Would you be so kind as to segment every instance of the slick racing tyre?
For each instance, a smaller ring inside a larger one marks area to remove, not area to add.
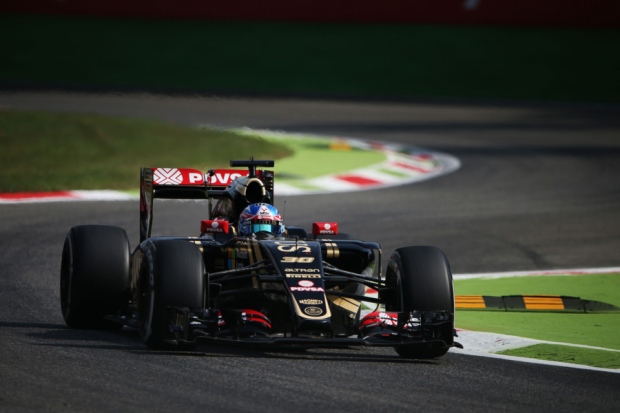
[[[118,312],[126,308],[129,300],[130,244],[126,233],[122,228],[98,225],[74,226],[66,236],[62,253],[60,283],[61,309],[66,324],[71,328],[98,328],[107,329],[122,328],[122,324],[103,318],[105,316],[116,316]]]
[[[412,346],[396,347],[398,354],[403,357],[425,359],[440,357],[446,354],[453,341],[454,324],[453,319],[454,305],[453,281],[449,264],[445,255],[440,249],[430,246],[411,246],[396,249],[390,259],[386,276],[386,282],[394,288],[395,294],[387,308],[388,311],[408,312],[413,311],[444,311],[450,314],[451,322],[442,326],[435,339],[443,341],[445,345],[438,346],[430,343]]]
[[[170,350],[179,348],[188,349],[194,345],[185,342],[182,346],[176,345],[171,316],[170,307],[192,309],[200,309],[205,307],[205,299],[208,295],[205,279],[205,268],[201,253],[198,247],[191,242],[179,240],[160,240],[147,243],[141,266],[138,290],[138,308],[140,332],[143,341],[149,348],[161,350]]]

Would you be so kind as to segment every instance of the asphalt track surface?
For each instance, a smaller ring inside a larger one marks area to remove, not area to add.
[[[344,232],[381,243],[386,256],[399,245],[436,244],[448,254],[454,273],[464,273],[620,266],[620,108],[616,106],[485,102],[426,102],[392,103],[162,97],[146,95],[0,94],[0,107],[88,112],[162,119],[183,123],[250,127],[343,136],[402,143],[430,148],[457,156],[463,164],[457,172],[436,179],[407,186],[337,195],[300,196],[275,199],[288,224],[308,225],[315,220],[336,220]],[[620,402],[620,374],[485,358],[453,353],[437,361],[400,360],[391,349],[311,350],[300,352],[266,352],[236,348],[202,347],[191,353],[162,353],[146,350],[133,331],[80,331],[65,329],[59,307],[59,280],[60,254],[65,234],[71,226],[86,223],[112,224],[126,228],[134,245],[138,238],[138,205],[137,201],[0,205],[0,411],[225,411],[316,412],[373,411],[485,412],[616,411]],[[181,215],[175,202],[156,204],[156,231],[196,234],[203,211],[193,203],[184,203]]]

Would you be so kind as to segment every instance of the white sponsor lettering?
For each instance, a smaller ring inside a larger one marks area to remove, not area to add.
[[[227,185],[235,179],[241,176],[244,176],[240,173],[227,173],[229,172],[224,173],[216,172],[212,178],[211,179],[211,183],[217,185]]]
[[[205,232],[214,232],[219,233],[224,232],[223,228],[220,228],[218,224],[214,222],[214,223],[211,224],[211,227],[204,228]]]
[[[287,273],[284,275],[288,278],[321,278],[321,275],[319,274],[295,274]]]
[[[301,299],[303,300],[299,300],[300,305],[301,304],[310,305],[319,305],[323,304],[323,300],[313,299]]]
[[[199,173],[189,173],[189,182],[193,184],[194,183],[202,183],[203,181],[203,175]]]
[[[320,287],[290,287],[290,290],[296,292],[324,292],[324,289]]]

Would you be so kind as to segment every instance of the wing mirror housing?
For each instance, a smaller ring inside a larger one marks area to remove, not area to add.
[[[312,233],[315,237],[318,235],[334,235],[338,234],[338,222],[314,222],[312,225]]]

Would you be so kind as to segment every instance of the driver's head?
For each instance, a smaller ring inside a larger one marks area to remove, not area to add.
[[[275,207],[269,204],[263,203],[256,203],[248,206],[243,210],[239,218],[238,231],[241,236],[246,236],[260,232],[267,232],[277,236],[283,236],[285,228],[281,216]]]

